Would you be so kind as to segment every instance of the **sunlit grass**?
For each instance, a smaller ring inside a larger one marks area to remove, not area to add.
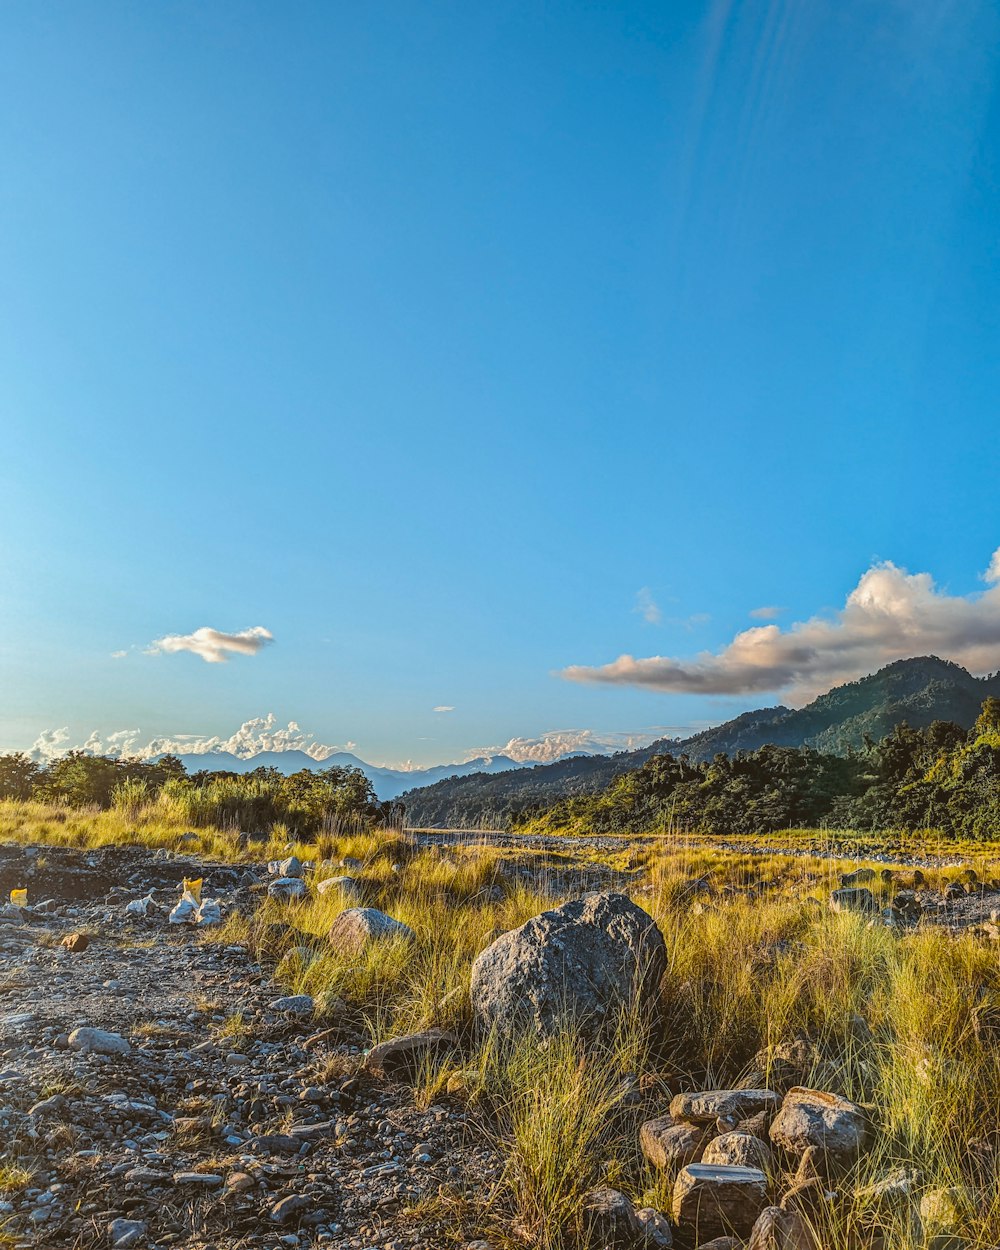
[[[897,889],[913,884],[913,868],[899,867],[884,880],[875,842],[857,838],[845,860],[828,854],[822,831],[792,831],[763,840],[767,855],[694,838],[640,838],[609,853],[587,840],[574,848],[539,851],[522,841],[507,849],[476,844],[421,849],[403,833],[352,830],[296,845],[279,827],[267,843],[242,846],[231,831],[201,829],[196,848],[183,826],[147,809],[98,813],[0,803],[0,838],[91,848],[125,841],[256,863],[293,853],[318,865],[304,901],[280,904],[262,893],[259,908],[197,936],[199,941],[247,944],[289,993],[310,993],[335,1016],[340,1009],[369,1042],[434,1026],[457,1032],[463,1049],[418,1073],[414,1098],[424,1108],[443,1098],[466,1105],[476,1130],[498,1147],[505,1161],[496,1189],[478,1196],[494,1241],[564,1250],[578,1244],[581,1197],[592,1184],[612,1183],[640,1200],[667,1207],[670,1187],[636,1155],[636,1120],[666,1111],[669,1094],[633,1108],[625,1095],[644,1074],[688,1088],[732,1085],[757,1078],[758,1051],[803,1038],[811,1058],[802,1080],[858,1100],[872,1111],[874,1143],[842,1187],[842,1199],[820,1233],[825,1250],[861,1245],[875,1222],[883,1229],[885,1250],[919,1250],[915,1211],[922,1197],[941,1188],[972,1195],[947,1217],[973,1250],[1000,1244],[1000,1197],[996,1181],[1000,1118],[1000,963],[997,944],[928,925],[901,931],[874,917],[832,913],[827,902],[845,872],[869,866],[875,875],[866,885],[884,906]],[[500,934],[596,883],[627,892],[657,920],[666,940],[669,967],[662,986],[664,1030],[649,1053],[635,1042],[642,1030],[597,1049],[567,1035],[544,1048],[528,1043],[504,1052],[472,1030],[468,975],[476,955]],[[346,891],[316,892],[315,881],[343,874],[356,879],[362,905],[377,906],[413,929],[413,941],[386,941],[348,959],[332,951],[325,938],[338,913],[360,902]],[[915,1172],[912,1195],[890,1211],[877,1195],[879,1183],[900,1168]],[[973,861],[955,844],[925,848],[971,862],[983,881],[999,875],[994,848],[979,846]],[[922,867],[930,889],[959,878],[958,867]],[[237,1042],[246,1035],[242,1018],[217,1021],[216,1036]],[[899,840],[895,855],[921,857],[921,846]]]

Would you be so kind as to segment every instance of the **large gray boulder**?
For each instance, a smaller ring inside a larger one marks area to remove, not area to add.
[[[660,982],[666,970],[666,951],[663,937],[652,918],[622,893],[591,893],[532,918],[518,928],[502,935],[478,956],[471,971],[471,1000],[477,1026],[482,1033],[494,1033],[500,1040],[511,1040],[527,1032],[544,1038],[560,1033],[570,1022],[590,1037],[614,1026],[623,1014],[634,1010],[640,1023],[650,1023],[658,1014]]]

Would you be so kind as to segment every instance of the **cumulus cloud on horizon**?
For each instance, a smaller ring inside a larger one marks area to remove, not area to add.
[[[173,634],[153,641],[147,649],[147,654],[170,654],[186,651],[194,653],[208,663],[223,663],[228,661],[230,654],[254,655],[273,640],[272,632],[262,626],[255,626],[233,633],[228,633],[204,626],[187,635]]]
[[[862,677],[895,660],[930,654],[953,660],[976,674],[1000,670],[1000,548],[996,549],[983,576],[988,588],[976,594],[955,597],[938,588],[929,572],[911,574],[888,560],[866,570],[840,610],[829,616],[816,615],[784,629],[774,624],[753,627],[741,632],[719,652],[703,652],[691,658],[655,656],[640,659],[626,654],[603,666],[572,665],[559,674],[570,681],[644,687],[668,693],[742,695],[781,692],[792,705],[805,703],[833,686]]]

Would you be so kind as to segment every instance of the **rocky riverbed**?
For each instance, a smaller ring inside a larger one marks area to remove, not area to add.
[[[219,894],[224,907],[252,907],[258,872],[130,848],[78,853],[49,848],[0,848],[0,878],[9,889],[28,884],[35,907],[17,917],[9,906],[0,920],[0,1143],[9,1168],[18,1160],[31,1172],[26,1185],[0,1196],[0,1225],[15,1246],[48,1247],[283,1247],[312,1246],[414,1250],[441,1246],[449,1196],[459,1197],[472,1176],[478,1189],[488,1184],[500,1165],[488,1149],[470,1138],[462,1109],[437,1104],[419,1110],[410,1087],[366,1074],[360,1063],[367,1036],[342,1019],[326,1030],[289,1000],[244,946],[211,943],[196,926],[170,924],[166,917],[184,877],[202,876],[204,895]],[[142,917],[125,913],[128,901],[150,896],[160,909]]]

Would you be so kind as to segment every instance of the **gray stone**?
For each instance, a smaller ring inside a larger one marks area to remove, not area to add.
[[[869,1125],[866,1113],[859,1105],[832,1093],[797,1087],[788,1092],[770,1130],[771,1141],[782,1150],[793,1156],[801,1156],[812,1146],[827,1164],[836,1168],[847,1168],[858,1158],[868,1136]]]
[[[753,1167],[770,1174],[773,1164],[772,1152],[767,1142],[750,1133],[732,1130],[713,1139],[706,1147],[701,1157],[701,1162],[708,1164],[720,1164]]]
[[[351,898],[359,898],[363,892],[360,883],[353,877],[345,875],[326,878],[318,882],[316,886],[317,892],[321,895],[338,891]]]
[[[366,1057],[365,1066],[368,1071],[385,1076],[392,1081],[410,1079],[419,1074],[422,1068],[440,1058],[459,1044],[455,1034],[441,1029],[432,1029],[421,1032],[390,1039],[374,1047]]]
[[[142,1221],[123,1218],[116,1218],[108,1224],[108,1236],[114,1250],[128,1250],[139,1242],[146,1232],[146,1224]]]
[[[851,912],[869,914],[879,911],[879,905],[870,890],[866,888],[844,888],[834,891],[831,896],[830,903],[831,909],[837,912]]]
[[[680,1230],[697,1244],[718,1236],[747,1237],[767,1203],[767,1177],[761,1170],[750,1168],[700,1164],[690,1164],[681,1170],[674,1184],[672,1207],[673,1218]]]
[[[271,1208],[269,1218],[273,1223],[282,1224],[287,1223],[302,1213],[310,1204],[310,1200],[302,1194],[290,1194],[278,1200]]]
[[[312,996],[303,994],[282,997],[274,1000],[269,1004],[271,1010],[298,1017],[308,1017],[312,1015],[314,1010],[314,1001]]]
[[[710,1127],[676,1122],[670,1114],[647,1121],[640,1126],[639,1141],[643,1155],[653,1167],[663,1171],[675,1172],[687,1164],[699,1160],[704,1149],[713,1136],[714,1129]]]
[[[592,893],[535,917],[499,938],[476,957],[471,976],[471,998],[476,1023],[481,1034],[493,1034],[500,1040],[511,1041],[526,1032],[545,1037],[558,1034],[570,1023],[589,1036],[614,1026],[630,1011],[644,1024],[657,1016],[659,1008],[659,983],[666,969],[666,951],[662,935],[651,917],[623,894]]]
[[[305,897],[308,890],[305,881],[297,877],[279,877],[268,886],[268,895],[280,901],[294,901]]]
[[[356,957],[374,943],[391,940],[413,940],[415,934],[408,926],[374,908],[352,908],[339,913],[328,932],[328,943],[337,953],[347,957]]]
[[[717,1120],[727,1120],[734,1123],[764,1112],[772,1116],[777,1112],[781,1101],[779,1095],[768,1089],[742,1089],[738,1090],[713,1090],[675,1095],[670,1106],[670,1113],[675,1119],[699,1123],[713,1123]]]
[[[639,1208],[634,1212],[640,1229],[639,1238],[639,1245],[645,1250],[668,1250],[673,1244],[671,1225],[665,1215],[653,1208]]]
[[[841,887],[846,888],[852,888],[875,880],[877,874],[872,868],[862,867],[841,876]]]
[[[751,1232],[748,1250],[816,1250],[817,1243],[803,1214],[795,1210],[783,1210],[777,1207],[768,1207],[760,1215]]]
[[[68,1041],[69,1047],[84,1054],[93,1053],[107,1055],[129,1055],[131,1048],[129,1042],[117,1034],[90,1027],[79,1027],[70,1033]]]
[[[635,1250],[642,1230],[634,1205],[626,1195],[612,1188],[597,1188],[584,1195],[581,1210],[584,1237],[583,1242],[587,1250]]]

